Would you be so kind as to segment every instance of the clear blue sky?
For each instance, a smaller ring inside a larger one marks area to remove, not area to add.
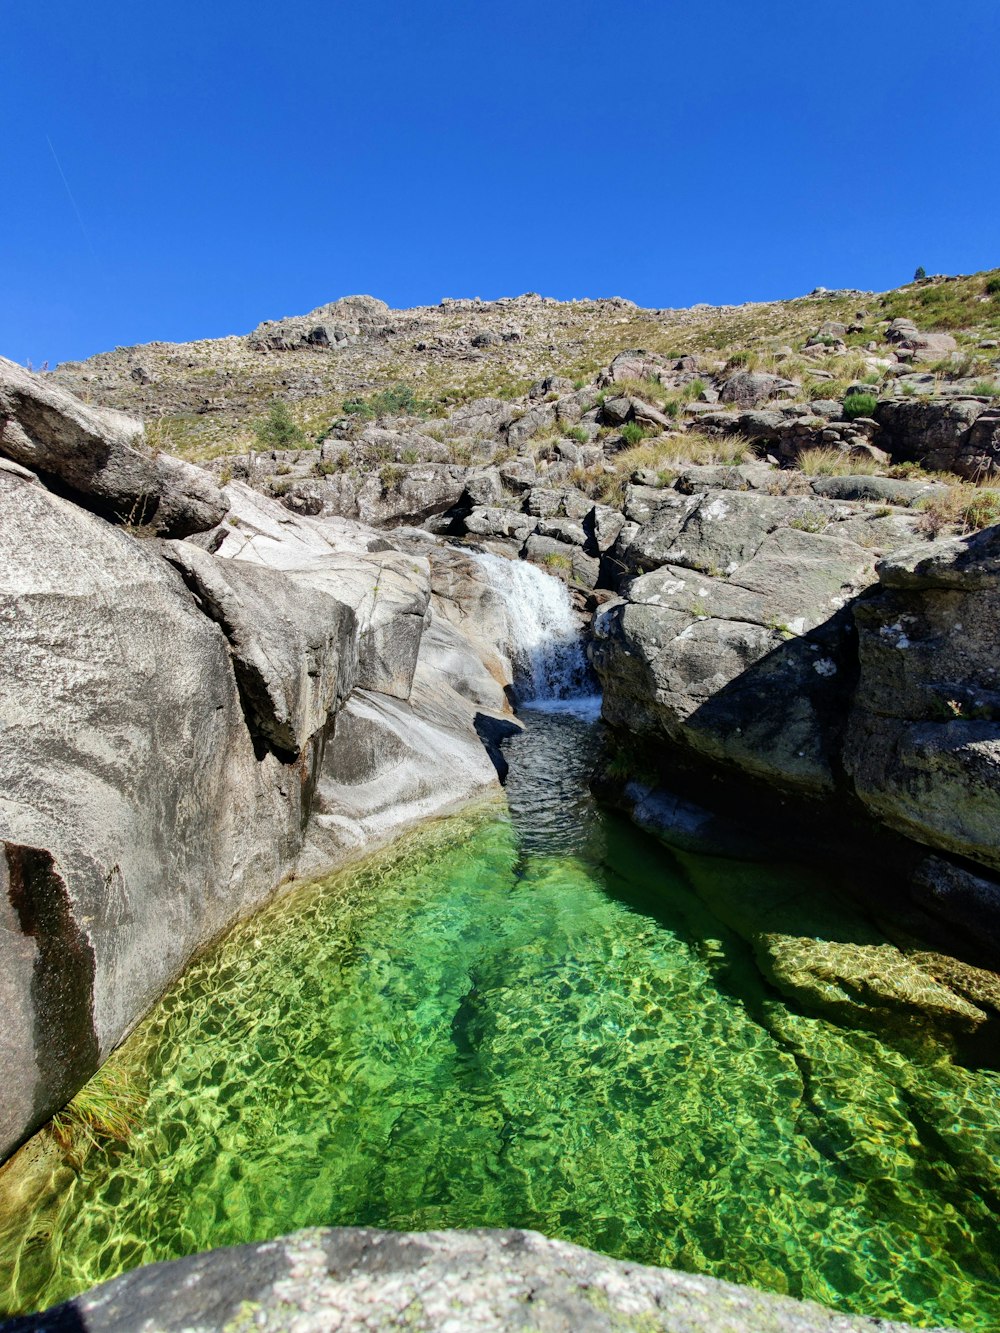
[[[1000,0],[793,0],[577,1],[369,0],[70,2],[4,5],[0,79],[4,198],[0,208],[0,354],[38,365],[152,339],[180,340],[247,331],[262,319],[303,312],[340,295],[365,291],[401,307],[460,295],[490,297],[533,290],[559,297],[622,295],[653,307],[798,295],[818,285],[885,288],[910,279],[918,263],[930,271],[967,272],[1000,264]]]

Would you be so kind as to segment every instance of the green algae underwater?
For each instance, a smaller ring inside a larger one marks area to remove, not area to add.
[[[69,1161],[48,1145],[27,1198],[0,1218],[0,1310],[11,1313],[46,1307],[137,1265],[317,1225],[366,1225],[403,1229],[524,1226],[623,1258],[714,1275],[858,1313],[984,1332],[1000,1327],[1000,1074],[963,1065],[949,1044],[904,1024],[856,1023],[778,990],[734,920],[804,896],[825,901],[826,885],[801,870],[673,854],[593,803],[584,783],[593,730],[573,717],[535,717],[513,746],[509,805],[441,820],[365,861],[276,901],[195,962],[110,1062],[113,1073],[141,1096],[142,1110],[127,1142],[102,1141]],[[839,947],[882,947],[854,922],[839,925],[829,909],[822,926]]]

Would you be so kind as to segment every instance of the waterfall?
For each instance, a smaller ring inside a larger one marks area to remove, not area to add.
[[[505,634],[502,646],[514,666],[514,684],[521,702],[533,708],[597,715],[601,701],[584,652],[579,622],[564,582],[528,562],[477,552],[474,557],[486,571],[488,580],[501,603]]]

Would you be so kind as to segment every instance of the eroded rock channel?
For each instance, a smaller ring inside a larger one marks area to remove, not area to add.
[[[758,1326],[865,1327],[869,1317],[986,1331],[1000,1323],[1000,1041],[996,627],[1000,623],[998,530],[929,532],[910,505],[940,495],[940,483],[873,475],[816,477],[790,466],[788,430],[769,456],[631,475],[595,503],[588,472],[612,475],[607,432],[671,429],[634,385],[688,381],[693,368],[627,351],[601,377],[617,395],[550,377],[533,386],[521,412],[490,399],[458,409],[448,427],[487,440],[483,464],[447,462],[443,489],[412,473],[364,480],[380,503],[362,511],[328,475],[308,493],[209,473],[151,449],[134,420],[80,403],[51,380],[0,363],[0,642],[4,655],[0,800],[4,1089],[0,1117],[0,1314],[37,1310],[160,1259],[183,1261],[163,1278],[126,1277],[63,1312],[97,1332],[139,1313],[155,1327],[214,1327],[227,1309],[279,1328],[290,1263],[302,1311],[349,1320],[357,1266],[385,1265],[379,1301],[417,1254],[427,1279],[452,1262],[501,1268],[506,1285],[477,1299],[482,1327],[519,1326],[508,1307],[543,1292],[536,1326],[592,1288],[623,1319],[691,1300],[720,1329],[742,1300]],[[878,465],[870,424],[844,433],[843,451]],[[207,1292],[205,1308],[168,1310],[171,1282]],[[711,1278],[823,1304],[828,1312],[714,1286]],[[498,1228],[479,1237],[409,1235],[396,1244],[363,1227],[411,1233]],[[349,1228],[263,1246],[271,1237],[315,1226]],[[538,429],[570,432],[553,450],[531,447]],[[522,1228],[591,1249],[607,1259],[523,1235]],[[250,1243],[242,1258],[185,1255]],[[682,1269],[705,1280],[647,1273],[635,1264]],[[615,1305],[629,1280],[643,1309]]]

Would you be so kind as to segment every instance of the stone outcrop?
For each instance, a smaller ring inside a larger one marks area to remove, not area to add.
[[[932,553],[919,546],[896,552],[879,565],[880,593],[854,608],[859,637],[860,675],[846,740],[845,763],[860,799],[879,819],[922,843],[953,853],[994,871],[1000,871],[1000,664],[997,659],[997,626],[1000,621],[1000,528],[990,528],[968,538],[939,543]]]
[[[1000,673],[994,648],[1000,615],[1000,528],[953,540],[921,540],[918,516],[902,505],[923,498],[908,483],[886,478],[815,478],[797,495],[762,494],[752,468],[687,470],[670,491],[633,486],[626,495],[626,521],[610,555],[633,575],[595,616],[591,658],[604,686],[604,716],[625,748],[636,741],[669,790],[628,783],[616,796],[638,822],[683,847],[704,844],[702,830],[720,831],[710,813],[681,803],[668,775],[686,763],[705,773],[755,778],[761,792],[784,793],[814,804],[813,819],[863,822],[911,840],[894,854],[911,878],[913,900],[924,913],[958,931],[987,965],[995,953],[1000,907]],[[746,832],[726,835],[746,855]]]
[[[893,1321],[837,1314],[818,1305],[703,1277],[622,1262],[528,1231],[381,1232],[365,1228],[303,1230],[282,1239],[217,1251],[132,1271],[48,1313],[0,1323],[0,1333],[42,1333],[42,1329],[85,1328],[92,1333],[130,1333],[138,1327],[164,1333],[211,1333],[251,1321],[251,1327],[275,1331],[296,1328],[336,1331],[408,1329],[424,1333],[515,1333],[738,1333],[903,1333],[910,1327]]]
[[[886,336],[888,341],[901,350],[909,353],[914,361],[935,361],[948,356],[957,351],[958,345],[954,337],[946,332],[929,332],[918,329],[917,325],[909,318],[902,317],[893,320],[890,324]]]
[[[248,337],[248,345],[256,351],[284,351],[305,347],[321,349],[333,349],[354,345],[368,337],[378,337],[392,326],[392,311],[384,302],[369,296],[349,296],[319,307],[308,315],[264,322]]]
[[[872,542],[894,543],[913,526],[903,512],[879,518],[859,506],[814,496],[777,496],[714,489],[711,476],[706,490],[692,494],[634,489],[625,511],[639,521],[624,529],[611,553],[623,568],[647,571],[626,584],[623,600],[601,609],[595,618],[591,658],[604,686],[604,716],[615,728],[667,741],[790,790],[816,796],[833,789],[837,736],[851,667],[844,606],[875,579]],[[686,486],[698,485],[689,472]]]
[[[115,523],[145,528],[163,536],[182,537],[208,529],[221,522],[227,511],[226,499],[212,478],[201,470],[168,455],[142,451],[143,424],[117,411],[88,407],[60,387],[44,381],[4,358],[0,358],[0,454],[41,474],[78,501]]]
[[[4,664],[0,678],[0,1003],[7,1018],[0,1040],[5,1082],[0,1121],[0,1158],[65,1103],[200,948],[298,872],[323,870],[416,820],[497,789],[496,738],[512,726],[505,694],[511,666],[480,634],[471,639],[462,628],[464,600],[477,605],[486,595],[467,559],[423,537],[419,550],[404,551],[347,519],[305,519],[236,482],[221,496],[226,522],[191,541],[144,539],[48,488],[31,468],[0,458],[0,640]],[[45,438],[78,441],[84,428],[98,430],[85,408],[71,406],[62,425],[55,391],[45,401]],[[4,440],[43,436],[29,407],[24,420],[6,419]],[[89,503],[82,443],[75,488]],[[447,611],[434,593],[435,579],[448,593]]]
[[[978,420],[986,411],[986,403],[977,399],[936,399],[925,401],[905,398],[880,402],[874,413],[882,429],[882,443],[897,461],[919,463],[929,469],[951,471],[968,478],[988,475],[997,470],[997,458],[1000,453],[1000,440],[995,440],[988,427],[972,436]]]
[[[155,549],[30,481],[0,471],[0,638],[3,648],[0,766],[0,838],[4,843],[2,960],[4,1093],[0,1154],[5,1154],[69,1098],[180,970],[192,952],[266,897],[295,863],[309,755],[288,769],[269,753],[258,759],[244,716],[224,632],[198,609],[179,576]]]
[[[745,408],[755,408],[779,396],[787,396],[797,391],[797,385],[778,376],[758,372],[738,371],[722,383],[719,396],[722,403]]]

